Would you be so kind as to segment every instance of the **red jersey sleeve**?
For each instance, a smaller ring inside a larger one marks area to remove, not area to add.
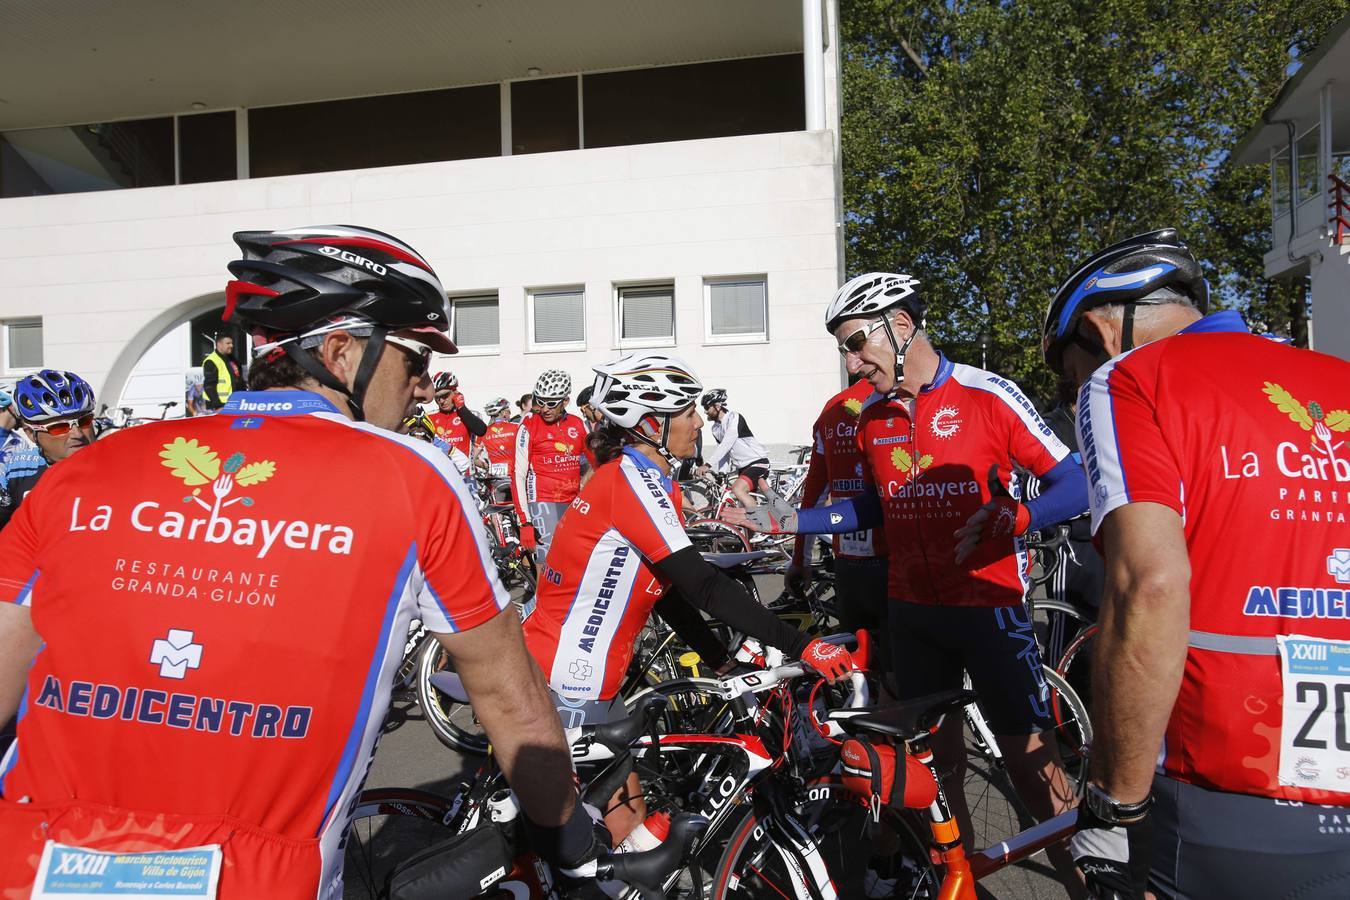
[[[613,523],[646,560],[653,564],[690,545],[675,503],[661,482],[659,473],[654,469],[645,469],[619,461],[620,471],[613,490],[612,507]]]
[[[1094,535],[1107,514],[1124,504],[1143,501],[1163,504],[1184,515],[1182,484],[1179,465],[1164,437],[1156,416],[1148,370],[1129,357],[1121,357],[1102,366],[1080,390],[1077,423],[1080,450],[1088,474],[1092,530]]]
[[[419,483],[410,485],[417,517],[416,565],[421,573],[420,584],[414,579],[420,616],[429,631],[442,633],[466,631],[491,619],[509,604],[509,595],[498,578],[483,523],[462,479],[445,457],[418,449],[427,464]]]
[[[1070,454],[1070,449],[1056,437],[1053,431],[1042,419],[1031,402],[1015,383],[1005,378],[995,377],[990,379],[990,384],[984,387],[993,397],[990,407],[1001,432],[1006,434],[1008,453],[1014,462],[1038,476],[1042,476]]]
[[[9,602],[30,606],[32,590],[38,576],[37,555],[37,529],[34,517],[40,512],[42,495],[35,490],[23,502],[0,534],[0,602]],[[51,478],[53,473],[48,473],[47,478]]]

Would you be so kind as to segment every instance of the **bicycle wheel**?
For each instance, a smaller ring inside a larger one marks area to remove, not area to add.
[[[1096,637],[1100,630],[1100,626],[1093,624],[1080,631],[1074,639],[1067,645],[1055,666],[1056,672],[1063,677],[1077,693],[1085,708],[1091,709],[1091,659]]]
[[[868,815],[866,808],[835,779],[827,779],[811,784],[793,812],[818,848],[837,897],[894,897],[936,900],[942,881],[931,863],[927,845],[906,814],[884,808],[878,825],[869,831],[862,829]],[[751,807],[733,830],[711,879],[711,900],[745,900],[763,897],[809,898],[815,895],[807,884],[800,860],[780,843],[757,809]]]
[[[689,481],[681,483],[682,499],[682,509],[686,515],[698,518],[705,517],[714,510],[717,498],[710,487],[702,481]]]
[[[453,671],[453,664],[449,656],[434,635],[427,636],[418,655],[417,680],[417,699],[427,722],[438,739],[447,746],[462,753],[475,756],[487,755],[488,741],[469,704],[459,703],[431,685],[431,676],[441,671]]]
[[[364,791],[359,796],[344,848],[344,900],[379,897],[391,870],[397,863],[410,855],[452,835],[453,831],[449,825],[457,806],[456,800],[417,790],[393,788]]]
[[[1045,667],[1045,674],[1050,690],[1051,709],[1060,746],[1068,752],[1064,761],[1071,778],[1076,780],[1075,791],[1081,794],[1087,775],[1087,766],[1093,734],[1089,711],[1079,695],[1065,677],[1055,670]]]

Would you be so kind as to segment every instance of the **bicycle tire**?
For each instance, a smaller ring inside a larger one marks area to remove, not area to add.
[[[1044,672],[1050,688],[1051,709],[1060,746],[1067,749],[1072,757],[1065,762],[1071,777],[1077,779],[1076,792],[1081,794],[1087,775],[1086,768],[1094,733],[1089,710],[1077,692],[1063,675],[1047,666]]]
[[[344,900],[354,900],[361,897],[376,898],[381,895],[389,873],[402,859],[453,834],[452,821],[457,805],[454,799],[415,789],[386,788],[364,791],[358,796],[344,846]]]
[[[794,809],[807,823],[815,823],[812,836],[823,843],[822,854],[839,897],[896,897],[935,900],[941,888],[941,877],[932,863],[926,842],[905,813],[883,807],[879,824],[882,830],[867,842],[868,857],[845,858],[845,853],[856,854],[861,849],[852,838],[857,833],[852,826],[866,819],[866,809],[836,778],[822,779],[808,787],[807,801]],[[773,837],[761,825],[760,811],[751,806],[733,829],[711,877],[709,900],[744,900],[763,896],[808,897],[789,885],[792,866],[786,863],[786,852],[776,847]],[[861,871],[848,871],[850,862],[864,862],[868,868]],[[762,861],[783,864],[779,872]],[[820,804],[822,809],[806,809],[809,804]],[[845,847],[845,835],[854,846]],[[869,873],[876,879],[868,885]],[[777,859],[770,853],[777,849]]]
[[[439,741],[449,748],[471,756],[485,756],[488,751],[488,738],[477,725],[470,705],[457,702],[435,688],[430,682],[430,677],[437,672],[454,668],[451,659],[434,635],[428,635],[418,654],[416,689],[419,706],[427,723]]]

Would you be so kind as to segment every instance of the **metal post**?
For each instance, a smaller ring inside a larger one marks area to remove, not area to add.
[[[805,95],[806,131],[816,131],[825,129],[824,34],[822,0],[802,0],[803,44]]]

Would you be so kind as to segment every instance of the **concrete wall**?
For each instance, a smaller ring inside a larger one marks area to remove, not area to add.
[[[120,396],[141,356],[188,318],[220,302],[234,230],[325,223],[361,224],[394,233],[428,256],[451,294],[496,290],[500,298],[501,350],[491,355],[462,355],[451,363],[473,407],[498,394],[514,398],[529,389],[537,372],[554,366],[568,370],[578,387],[589,382],[589,365],[616,357],[614,284],[673,279],[676,292],[676,352],[688,358],[707,384],[724,387],[764,440],[775,443],[805,442],[810,422],[825,398],[841,386],[837,354],[820,324],[823,307],[839,282],[834,133],[823,131],[761,135],[195,185],[0,200],[0,319],[39,315],[44,319],[44,364],[79,371],[107,396]],[[703,279],[755,273],[767,276],[769,341],[712,346],[705,341]],[[584,284],[588,295],[585,351],[529,352],[526,339],[526,292],[532,287]]]

